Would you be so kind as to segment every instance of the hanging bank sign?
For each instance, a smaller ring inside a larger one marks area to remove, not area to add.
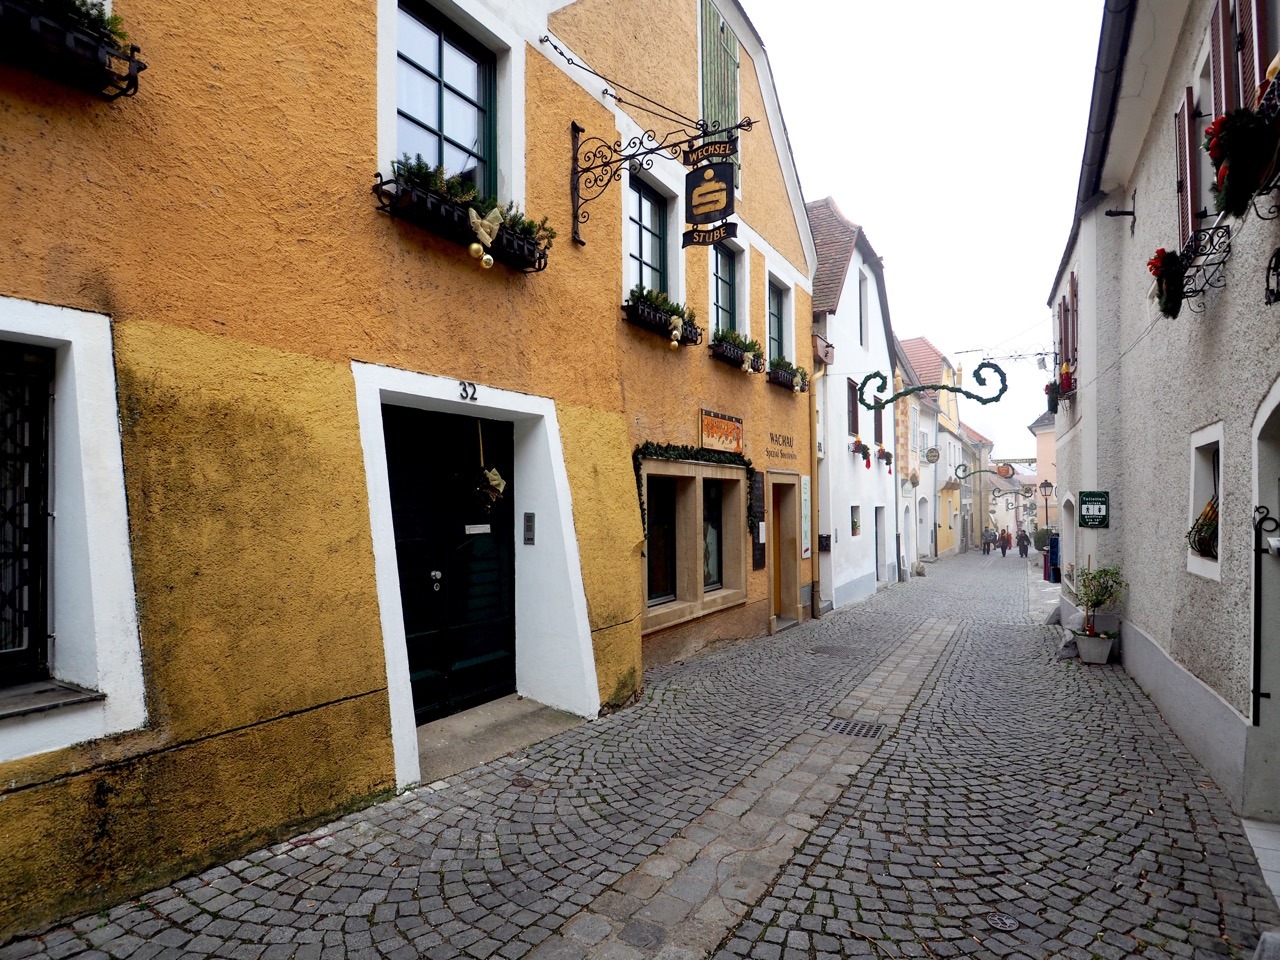
[[[737,236],[737,223],[724,222],[734,214],[735,188],[735,166],[730,160],[697,166],[687,174],[685,188],[685,221],[695,227],[683,234],[682,248],[692,245],[709,245]],[[736,140],[728,142],[720,141],[706,144],[685,153],[686,164],[691,159],[712,156],[732,156],[732,152],[724,153],[723,149],[736,150]],[[713,148],[718,152],[703,153]]]

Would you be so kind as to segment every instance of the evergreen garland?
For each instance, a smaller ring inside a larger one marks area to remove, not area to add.
[[[931,384],[909,387],[886,398],[877,398],[869,404],[865,398],[865,391],[872,381],[878,381],[877,392],[887,390],[889,381],[885,374],[879,371],[871,372],[861,383],[857,393],[859,405],[869,410],[881,409],[899,399],[913,394],[928,391],[946,391],[958,393],[984,405],[998,401],[1007,390],[1007,378],[1003,370],[997,365],[988,361],[983,361],[973,370],[973,378],[979,386],[986,386],[986,378],[982,371],[986,369],[993,371],[999,379],[1000,385],[998,391],[991,397],[982,397],[958,386],[950,384]]]
[[[748,527],[754,512],[754,497],[752,481],[755,473],[751,460],[742,454],[687,445],[661,444],[647,440],[633,450],[633,463],[642,523],[642,531],[647,539],[647,517],[641,468],[643,459],[698,462],[745,467],[747,487],[747,507],[746,516]]]

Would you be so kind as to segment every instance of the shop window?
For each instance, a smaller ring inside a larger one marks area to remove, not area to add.
[[[481,194],[497,194],[494,158],[494,132],[496,59],[492,53],[427,6],[404,4],[398,10],[396,86],[397,112],[396,155],[422,156],[431,165],[442,165],[447,173],[471,182]]]
[[[667,200],[639,178],[632,176],[630,183],[628,214],[629,249],[628,254],[628,290],[639,284],[651,290],[669,293],[667,267]]]
[[[642,464],[646,512],[645,593],[647,604],[643,628],[645,632],[670,626],[745,601],[749,544],[746,527],[747,480],[744,467],[684,461],[646,460]]]
[[[713,245],[712,252],[713,284],[713,318],[715,330],[737,331],[737,254],[724,243]]]
[[[1187,568],[1189,572],[1212,579],[1219,579],[1219,516],[1221,496],[1221,453],[1223,434],[1222,424],[1218,423],[1194,433],[1191,438],[1190,493],[1187,533]]]

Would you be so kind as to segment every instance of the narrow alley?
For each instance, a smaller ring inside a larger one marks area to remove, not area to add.
[[[247,960],[383,957],[621,958],[1002,957],[1245,957],[1280,918],[1238,817],[1123,669],[1055,661],[1059,628],[1045,626],[1038,561],[971,553],[930,565],[926,575],[771,638],[744,641],[684,663],[650,670],[641,703],[456,777],[424,787],[110,910],[0,948],[0,959],[229,957]]]

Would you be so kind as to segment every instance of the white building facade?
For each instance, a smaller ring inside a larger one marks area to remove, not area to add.
[[[1122,662],[1244,816],[1280,822],[1280,559],[1256,551],[1255,518],[1267,527],[1280,510],[1280,314],[1266,303],[1269,261],[1280,248],[1275,189],[1256,197],[1239,216],[1214,213],[1213,169],[1201,145],[1205,127],[1228,110],[1257,104],[1256,80],[1277,51],[1280,4],[1272,0],[1131,0],[1106,6],[1075,219],[1049,301],[1056,319],[1056,459],[1064,606],[1073,607],[1074,590],[1084,567],[1117,564],[1130,585],[1120,611]],[[1175,318],[1163,314],[1147,262],[1159,248],[1182,253],[1188,298]],[[1081,527],[1082,500],[1108,496],[1107,527]],[[1216,531],[1189,539],[1193,526],[1212,504],[1217,514]]]
[[[887,398],[893,391],[892,331],[881,263],[860,227],[844,219],[831,197],[805,205],[819,256],[814,283],[814,332],[830,344],[834,354],[817,386],[819,438],[824,454],[818,469],[821,599],[823,609],[838,607],[874,593],[879,585],[897,582],[901,554],[898,523],[894,406],[871,410],[858,403],[858,386],[873,372],[884,374],[884,387],[875,394]]]

